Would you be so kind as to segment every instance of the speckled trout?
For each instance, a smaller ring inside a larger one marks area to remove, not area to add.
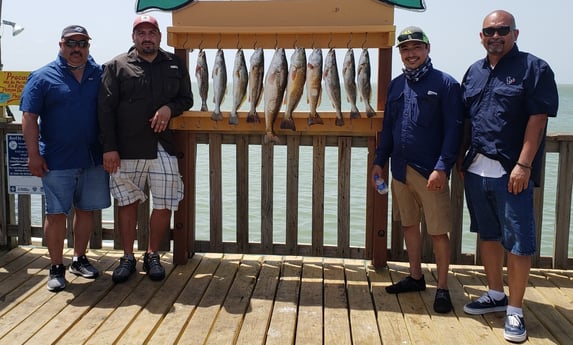
[[[322,88],[321,84],[322,80],[322,67],[323,61],[322,54],[322,50],[316,47],[309,56],[307,64],[306,79],[307,101],[310,107],[308,122],[309,125],[320,124],[324,123],[317,112],[317,108],[320,103],[321,99]]]
[[[342,71],[344,87],[347,95],[347,100],[350,104],[350,119],[360,118],[361,116],[356,103],[357,99],[356,73],[355,60],[353,49],[349,48],[344,58]]]
[[[209,82],[209,77],[208,68],[205,51],[201,49],[198,54],[196,67],[195,70],[195,74],[198,86],[199,91],[199,95],[201,99],[201,111],[208,111],[207,100],[208,96]]]
[[[303,93],[306,76],[306,54],[304,48],[296,48],[291,57],[285,96],[286,108],[282,122],[281,120],[280,128],[287,129],[296,130],[294,121],[292,117],[292,113],[298,105]]]
[[[370,103],[371,99],[371,83],[370,79],[371,71],[369,55],[367,48],[363,48],[359,61],[358,69],[357,74],[357,86],[361,96],[361,100],[364,102],[367,116],[372,117],[376,115],[376,113],[372,107]]]
[[[238,110],[246,99],[248,80],[248,73],[245,59],[244,54],[242,49],[238,49],[238,50],[235,56],[233,74],[233,104],[229,119],[229,124],[236,125],[239,123],[238,116]]]
[[[341,108],[341,89],[340,82],[337,65],[335,49],[331,48],[327,54],[324,64],[323,78],[325,83],[325,87],[326,91],[329,96],[332,105],[336,112],[335,126],[344,126],[344,121]]]
[[[214,65],[212,73],[213,84],[214,94],[213,100],[215,104],[215,108],[211,116],[211,120],[218,121],[223,119],[220,107],[225,96],[227,81],[227,75],[224,54],[223,50],[219,49],[216,54]]]
[[[254,122],[258,123],[261,121],[255,108],[259,105],[263,91],[264,59],[264,53],[262,48],[256,48],[250,58],[250,67],[248,81],[248,89],[249,93],[248,100],[250,105],[250,109],[247,118],[247,122]]]

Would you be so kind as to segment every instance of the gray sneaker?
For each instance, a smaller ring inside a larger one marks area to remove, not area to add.
[[[52,265],[50,269],[47,285],[47,289],[50,291],[57,292],[62,290],[66,287],[65,272],[65,267],[62,263],[58,265]]]
[[[85,255],[81,255],[83,256],[78,257],[78,260],[73,262],[72,263],[69,268],[70,273],[86,278],[95,279],[99,275],[99,271],[91,264]]]

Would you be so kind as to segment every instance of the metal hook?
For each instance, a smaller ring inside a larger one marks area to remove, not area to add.
[[[183,48],[185,49],[187,48],[187,44],[189,40],[189,36],[188,32],[185,36],[185,40],[183,44]],[[192,48],[191,51],[193,50]]]
[[[293,49],[296,49],[297,47],[296,43],[298,42],[298,34],[296,34],[295,39],[295,41],[293,43]]]
[[[350,49],[350,45],[352,41],[352,32],[350,32],[349,40],[348,40],[347,44],[347,48]]]
[[[278,47],[278,33],[276,33],[275,36],[275,44],[274,48],[277,49]]]
[[[203,48],[202,46],[204,42],[204,35],[202,32],[201,36],[201,40],[198,46],[198,47],[201,51]]]
[[[240,45],[240,35],[241,34],[237,33],[237,42],[236,47],[237,49],[241,49],[242,47]]]
[[[315,47],[315,33],[313,33],[312,36],[312,41],[311,48],[314,49]]]
[[[364,49],[365,44],[366,44],[368,32],[365,32],[364,40],[363,41],[361,47],[362,48]]]
[[[254,35],[253,50],[257,49],[256,48],[257,40],[256,32]]]
[[[331,46],[332,40],[332,33],[331,31],[328,44],[328,48],[332,49],[333,47]]]
[[[219,42],[218,40],[216,47],[217,45],[217,49],[221,49],[220,42],[221,44],[222,39],[222,35],[223,34],[219,33]]]

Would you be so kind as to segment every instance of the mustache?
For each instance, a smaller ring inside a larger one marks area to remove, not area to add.
[[[499,38],[495,39],[490,39],[488,40],[488,44],[497,43],[503,43],[501,44],[505,43],[505,40],[502,38]]]
[[[142,44],[154,44],[154,42],[153,41],[145,40],[147,41],[142,41]]]

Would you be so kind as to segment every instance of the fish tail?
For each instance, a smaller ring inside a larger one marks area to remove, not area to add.
[[[247,123],[260,123],[260,119],[257,112],[255,111],[250,111],[248,114],[247,119]]]
[[[282,120],[280,126],[281,129],[290,129],[294,131],[296,131],[296,129],[294,119],[290,118],[286,118]]]

